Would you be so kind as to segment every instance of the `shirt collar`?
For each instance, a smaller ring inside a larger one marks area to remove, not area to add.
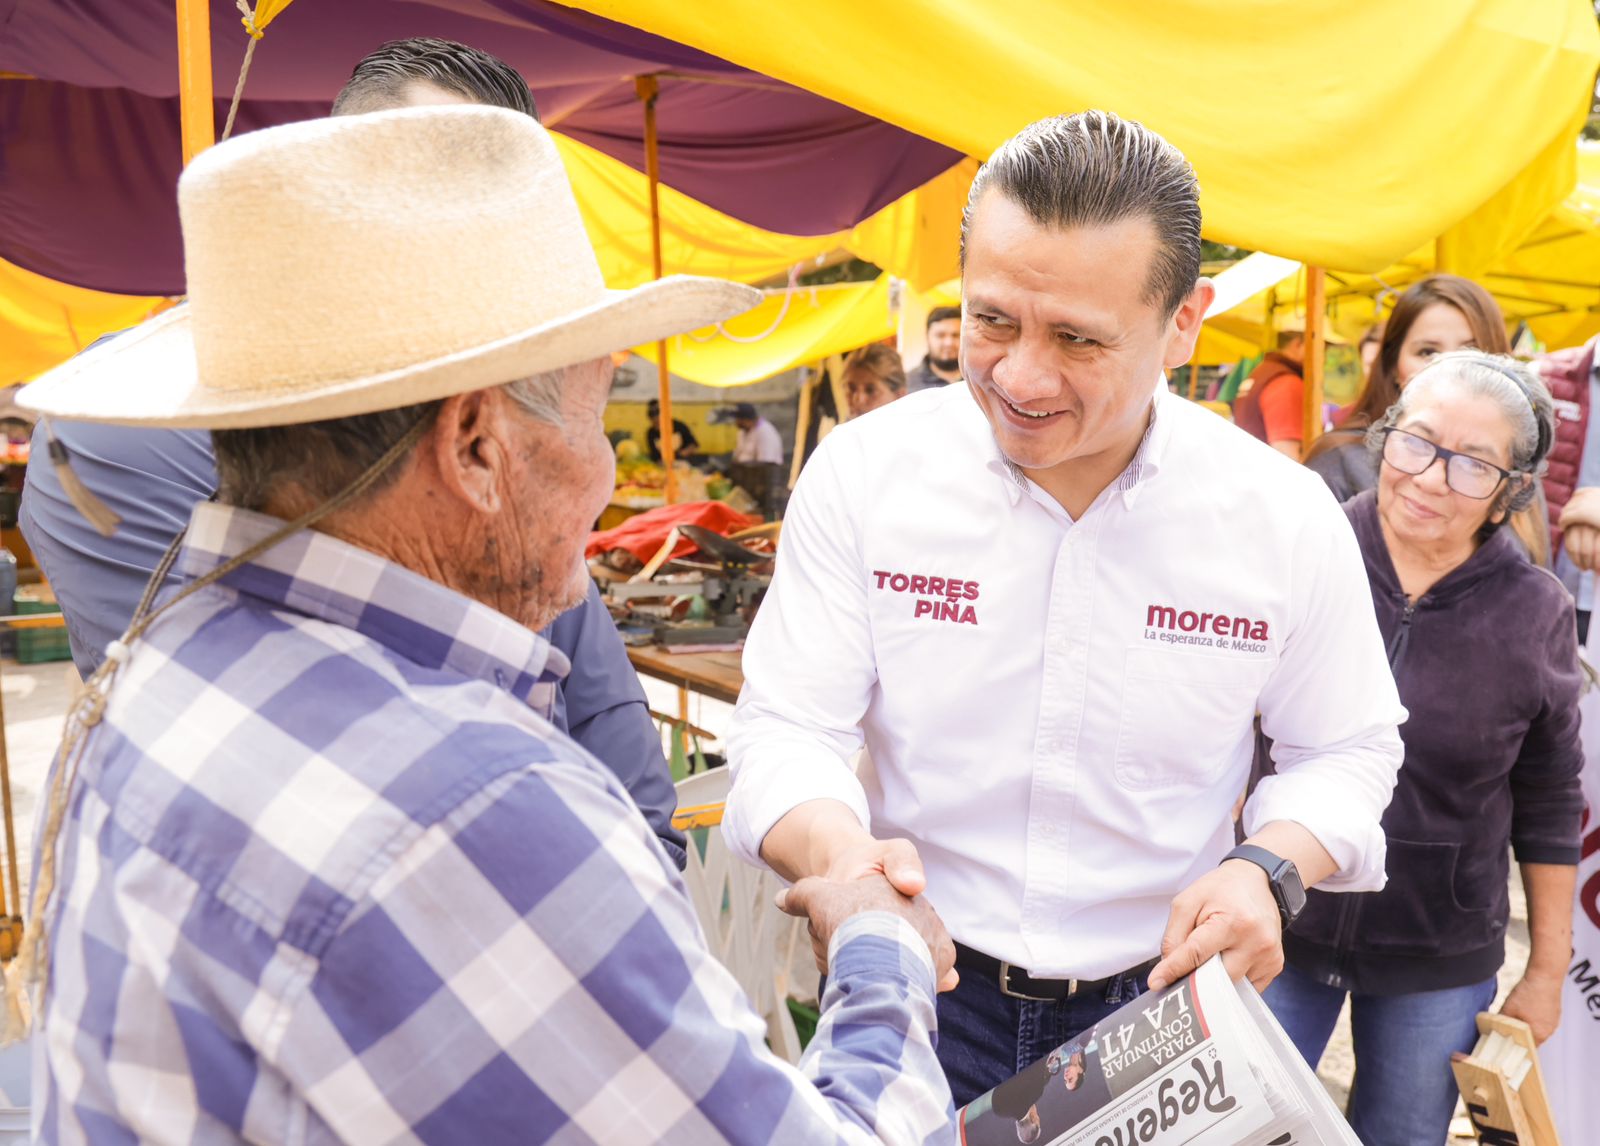
[[[1158,472],[1170,438],[1171,418],[1162,416],[1161,410],[1164,403],[1176,400],[1169,392],[1163,377],[1154,393],[1147,427],[1133,458],[1109,488],[1123,494],[1126,505],[1132,504],[1140,487]],[[983,425],[986,450],[985,467],[1001,479],[1011,505],[1015,507],[1026,492],[1028,479],[1021,469],[1003,454],[980,409],[979,418]]]
[[[355,631],[425,668],[449,670],[491,683],[549,718],[554,710],[557,685],[571,668],[567,657],[538,634],[501,613],[368,551],[316,531],[300,530],[226,575],[220,582],[241,594]],[[204,575],[268,536],[285,523],[277,518],[211,502],[196,506],[176,565],[185,579]]]

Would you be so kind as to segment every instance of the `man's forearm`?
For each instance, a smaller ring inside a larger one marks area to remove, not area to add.
[[[1567,971],[1572,949],[1572,916],[1576,876],[1576,866],[1561,864],[1521,863],[1520,868],[1527,901],[1530,942],[1530,952],[1526,973],[1538,977],[1562,978]]]
[[[763,839],[760,850],[761,858],[783,878],[792,882],[807,876],[825,876],[840,853],[850,846],[870,842],[872,838],[848,806],[835,799],[816,799],[799,804],[776,822]]]
[[[1294,863],[1304,886],[1310,888],[1336,873],[1337,865],[1331,855],[1308,829],[1293,821],[1281,820],[1265,824],[1245,842],[1258,846]]]

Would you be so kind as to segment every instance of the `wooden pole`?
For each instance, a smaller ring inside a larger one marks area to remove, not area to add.
[[[1320,267],[1308,265],[1306,269],[1306,307],[1304,359],[1304,427],[1302,443],[1302,458],[1307,453],[1315,440],[1321,435],[1323,426],[1325,337],[1324,330],[1326,295],[1325,270]]]
[[[659,199],[659,151],[656,117],[656,107],[659,91],[658,80],[654,75],[636,76],[636,92],[644,107],[644,140],[649,191],[653,271],[657,280],[663,277]],[[663,339],[657,343],[660,451],[665,472],[665,499],[667,504],[675,504],[678,499],[678,488],[675,470],[676,446],[674,431],[667,343]]]
[[[185,167],[197,154],[215,144],[215,134],[209,0],[176,0],[182,150]]]

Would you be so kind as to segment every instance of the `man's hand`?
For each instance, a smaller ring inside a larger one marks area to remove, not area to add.
[[[934,963],[936,980],[940,991],[952,990],[959,979],[954,967],[955,949],[942,921],[925,899],[901,894],[882,871],[865,871],[846,879],[806,877],[778,894],[777,905],[789,915],[807,918],[819,969],[826,971],[826,956],[833,933],[850,917],[865,911],[888,911],[899,915],[911,923],[927,944]]]
[[[1563,545],[1569,558],[1581,571],[1593,571],[1600,557],[1600,529],[1586,524],[1575,524],[1566,528],[1563,535]]]
[[[1149,976],[1150,989],[1161,990],[1189,974],[1219,951],[1231,978],[1248,977],[1257,990],[1264,990],[1283,968],[1280,916],[1264,870],[1245,860],[1229,860],[1197,880],[1175,898],[1161,945],[1162,959]]]
[[[1600,560],[1600,488],[1586,487],[1575,490],[1559,517],[1559,525],[1564,534],[1563,543],[1568,556],[1580,570],[1593,571]]]
[[[1559,1023],[1564,979],[1560,977],[1540,976],[1526,974],[1512,989],[1501,1008],[1501,1014],[1524,1021],[1531,1028],[1536,1044],[1542,1044],[1556,1029]]]
[[[817,881],[846,887],[861,880],[875,887],[886,884],[906,904],[923,892],[927,881],[915,847],[906,840],[872,838],[849,808],[834,799],[816,799],[796,806],[768,831],[761,848],[762,857],[780,875],[799,886]],[[811,939],[818,970],[826,974],[828,944],[840,918],[824,926],[812,915]],[[935,938],[940,946],[951,947],[951,942],[936,914],[928,907],[927,912],[938,932]],[[954,970],[941,971],[940,990],[953,989],[956,979]],[[790,914],[810,915],[810,911],[785,908]]]

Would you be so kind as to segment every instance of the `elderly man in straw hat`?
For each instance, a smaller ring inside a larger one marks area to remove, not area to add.
[[[628,292],[606,291],[552,143],[530,118],[497,108],[416,108],[291,125],[247,135],[200,156],[179,184],[192,301],[33,383],[21,401],[49,417],[213,429],[221,485],[218,502],[198,506],[174,559],[185,584],[142,608],[75,705],[51,780],[27,950],[9,988],[31,972],[39,1027],[34,1106],[38,1137],[56,1141],[671,1142],[927,1141],[949,1134],[949,1095],[932,1051],[934,985],[954,958],[931,911],[874,876],[851,885],[796,884],[785,905],[834,933],[823,1023],[803,1065],[816,1087],[765,1050],[759,1021],[706,948],[674,868],[615,778],[547,722],[554,684],[567,666],[535,631],[584,595],[583,541],[612,481],[602,422],[610,351],[698,327],[746,309],[755,294],[733,284],[675,277]]]

